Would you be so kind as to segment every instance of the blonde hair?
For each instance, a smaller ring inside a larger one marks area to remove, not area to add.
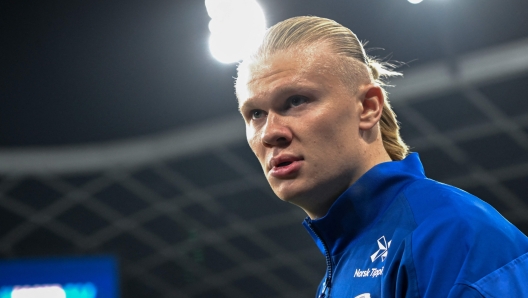
[[[265,60],[277,52],[294,48],[301,45],[309,45],[324,42],[328,43],[335,53],[367,66],[370,80],[382,87],[382,91],[385,97],[385,101],[380,122],[380,130],[384,147],[392,160],[402,160],[407,156],[409,148],[403,141],[399,133],[400,128],[396,116],[387,99],[387,93],[383,88],[384,84],[383,79],[395,76],[399,76],[402,74],[392,70],[391,64],[381,62],[367,55],[362,44],[351,30],[332,20],[313,16],[302,16],[288,19],[279,23],[268,29],[260,46],[251,56],[239,65],[238,70],[239,76],[242,71],[247,71],[248,63]],[[346,65],[343,73],[347,82],[354,82],[355,77],[361,72],[355,63],[342,63]]]

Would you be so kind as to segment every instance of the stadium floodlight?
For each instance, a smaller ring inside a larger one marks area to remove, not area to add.
[[[207,11],[211,19],[209,26],[211,34],[209,41],[209,46],[212,56],[219,61],[223,63],[231,63],[239,61],[260,43],[266,28],[266,23],[263,11],[258,3],[254,0],[205,0]]]

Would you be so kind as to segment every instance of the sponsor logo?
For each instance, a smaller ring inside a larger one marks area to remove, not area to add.
[[[378,249],[375,253],[370,256],[372,263],[380,258],[383,263],[387,257],[388,253],[388,248],[389,250],[391,244],[391,240],[387,242],[385,236],[381,236],[377,241]],[[375,267],[362,270],[363,269],[356,269],[354,274],[354,278],[359,278],[368,277],[375,278],[383,275],[384,266],[380,268]],[[361,298],[366,297],[370,297],[371,294],[365,293],[370,296],[356,296]]]
[[[369,268],[365,270],[357,269],[356,270],[354,274],[354,277],[370,277],[375,278],[381,276],[383,273],[384,267],[380,267],[382,268]]]
[[[379,248],[375,253],[371,255],[371,258],[372,262],[373,262],[379,258],[381,257],[382,262],[385,261],[386,258],[388,254],[388,250],[391,244],[391,241],[387,242],[384,235],[377,240],[377,243]]]
[[[371,298],[370,293],[365,293],[361,294],[353,298]]]

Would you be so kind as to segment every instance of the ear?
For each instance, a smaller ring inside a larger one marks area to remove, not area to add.
[[[381,88],[375,85],[370,85],[365,93],[361,103],[362,109],[360,116],[359,128],[362,130],[369,130],[376,125],[379,121],[381,117],[383,109],[384,103],[384,95]]]

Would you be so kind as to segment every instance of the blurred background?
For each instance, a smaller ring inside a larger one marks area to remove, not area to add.
[[[2,1],[1,10],[0,83],[0,258],[7,262],[31,258],[113,256],[117,261],[121,297],[312,297],[325,271],[325,260],[301,225],[305,215],[300,209],[279,200],[271,191],[256,159],[245,142],[244,123],[238,114],[233,85],[237,64],[221,64],[210,55],[208,44],[210,19],[202,0],[107,1]],[[421,156],[428,177],[460,187],[490,203],[523,232],[528,233],[528,2],[524,0],[426,0],[416,5],[404,0],[259,0],[269,26],[294,15],[313,15],[331,18],[352,29],[362,41],[368,41],[369,54],[401,63],[404,78],[393,80],[389,98],[401,122],[404,140]]]

